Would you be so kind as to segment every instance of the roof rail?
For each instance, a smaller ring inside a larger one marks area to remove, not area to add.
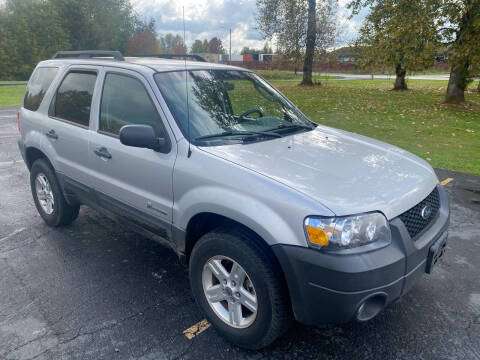
[[[200,62],[206,62],[206,60],[202,57],[198,55],[194,54],[140,54],[138,55],[132,55],[135,57],[153,57],[169,59],[173,59],[177,58],[180,59],[193,59]]]
[[[79,51],[60,51],[56,52],[52,59],[67,58],[92,58],[111,57],[119,61],[124,61],[124,57],[120,51],[95,50],[83,50]]]

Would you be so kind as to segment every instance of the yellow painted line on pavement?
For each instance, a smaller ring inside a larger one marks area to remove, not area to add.
[[[447,178],[440,182],[441,185],[444,186],[451,182],[452,180],[453,182],[453,178]]]
[[[11,160],[13,161],[1,162],[0,161],[0,166],[3,165],[12,165],[17,163],[21,163],[25,161],[23,160]]]
[[[17,138],[20,136],[16,135],[9,135],[7,136],[0,136],[1,139],[8,138]]]
[[[187,329],[183,331],[183,334],[190,340],[204,331],[210,327],[212,325],[205,319],[204,319],[199,322],[193,325]]]

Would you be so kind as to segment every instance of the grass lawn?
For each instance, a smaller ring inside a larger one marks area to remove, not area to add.
[[[12,106],[21,105],[23,96],[25,89],[25,85],[20,85],[16,86],[0,86],[0,107],[8,106]]]
[[[318,123],[366,135],[401,147],[427,160],[432,166],[480,175],[480,93],[472,90],[477,84],[472,84],[466,96],[468,101],[476,102],[479,106],[476,110],[462,110],[445,108],[438,105],[444,100],[447,81],[409,80],[408,84],[411,90],[403,92],[387,91],[392,85],[392,80],[354,80],[325,82],[319,87],[301,87],[292,82],[272,81],[275,85],[301,109],[305,114]]]
[[[432,166],[480,175],[480,93],[473,90],[478,86],[476,82],[470,85],[470,90],[466,93],[467,100],[479,104],[478,109],[454,109],[438,106],[444,99],[447,82],[431,80],[409,80],[408,84],[411,90],[404,92],[387,91],[392,85],[392,80],[378,80],[322,81],[323,86],[301,87],[289,78],[286,81],[271,79],[272,83],[294,102],[305,114],[318,123],[366,135],[398,146],[414,153],[430,162]],[[25,86],[0,86],[0,106],[20,105]]]

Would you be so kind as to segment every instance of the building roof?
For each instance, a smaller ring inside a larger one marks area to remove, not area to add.
[[[357,57],[361,55],[359,50],[356,48],[352,46],[343,46],[345,47],[341,47],[330,52],[333,54],[336,56],[351,57]]]

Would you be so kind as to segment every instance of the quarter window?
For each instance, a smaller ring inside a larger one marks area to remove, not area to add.
[[[106,75],[103,89],[100,113],[99,130],[111,134],[118,135],[121,127],[125,125],[133,124],[140,125],[151,125],[158,135],[161,129],[161,121],[158,112],[141,82],[133,77],[111,73]]]
[[[24,101],[24,108],[33,111],[37,111],[43,99],[45,94],[50,86],[58,71],[58,68],[54,67],[42,67],[36,69],[32,75],[28,83],[25,94]]]
[[[96,79],[96,72],[76,71],[72,71],[66,76],[57,91],[55,102],[54,115],[55,117],[66,120],[88,127],[89,122],[92,98]]]

